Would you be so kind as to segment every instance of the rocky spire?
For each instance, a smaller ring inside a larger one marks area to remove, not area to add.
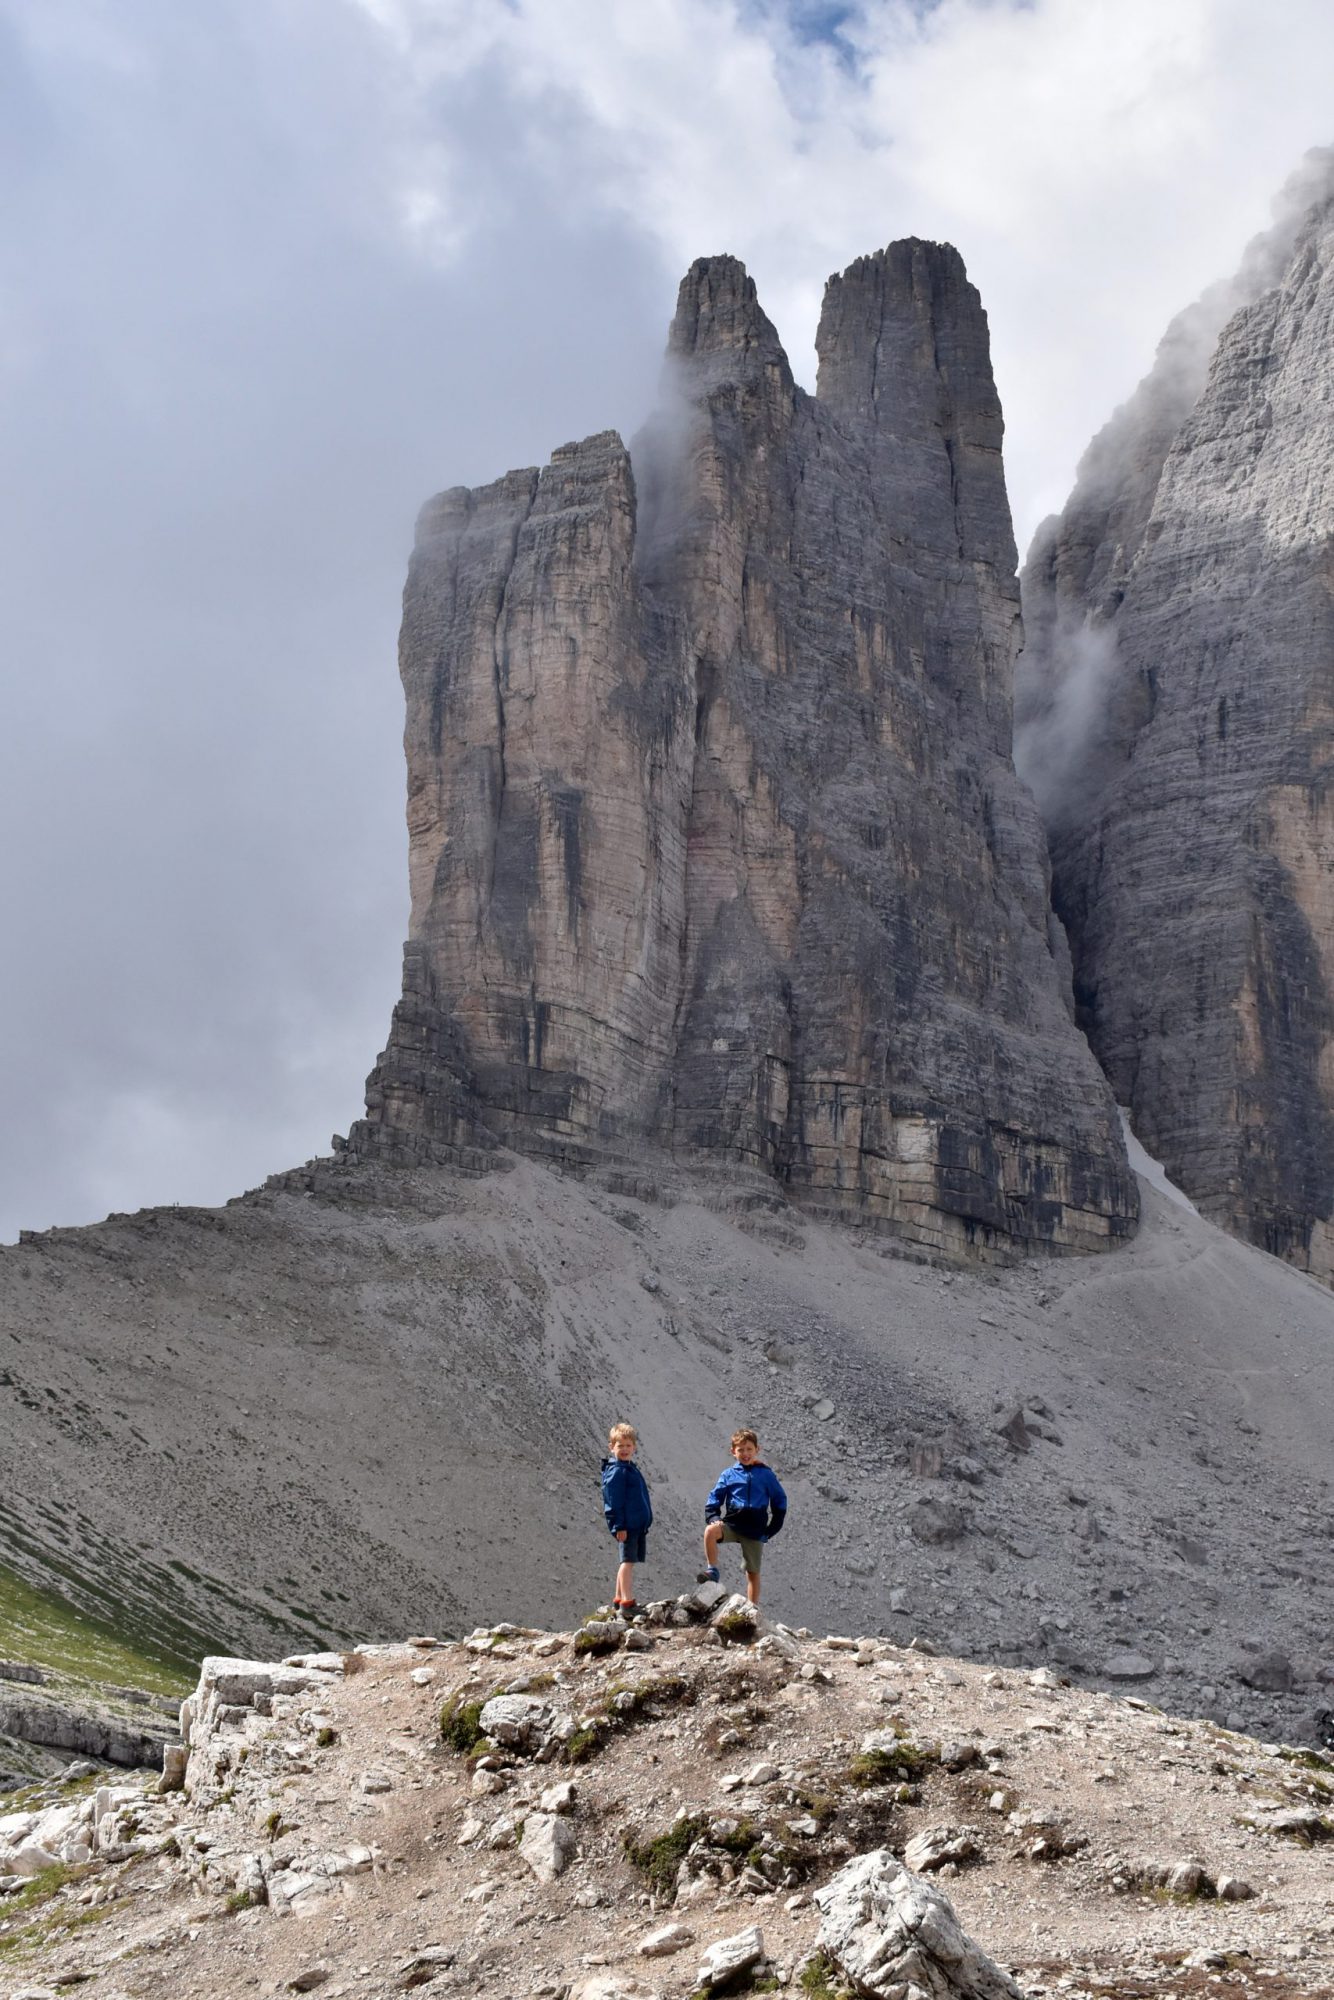
[[[549,468],[432,515],[441,531],[419,547],[406,592],[403,636],[414,900],[405,994],[351,1149],[397,1159],[446,1157],[496,1141],[579,1164],[726,1163],[731,1197],[751,1202],[786,1193],[951,1255],[1103,1246],[1132,1228],[1137,1205],[1111,1097],[1070,1020],[1050,930],[1040,830],[1010,763],[1009,689],[1018,636],[1017,588],[984,315],[953,250],[904,243],[834,280],[822,330],[820,400],[800,391],[744,267],[730,257],[702,259],[686,274],[669,340],[670,405],[629,461],[613,435],[564,449]]]
[[[776,331],[760,305],[754,282],[739,259],[723,255],[697,259],[683,278],[668,339],[668,357],[688,369],[697,380],[700,375],[739,382],[752,379],[772,368],[784,386],[792,388],[791,370]]]

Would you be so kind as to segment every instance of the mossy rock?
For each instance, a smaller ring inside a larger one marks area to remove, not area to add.
[[[707,1826],[702,1818],[688,1815],[660,1834],[642,1842],[627,1833],[623,1842],[624,1852],[631,1865],[643,1875],[658,1895],[667,1898],[674,1897],[677,1873],[683,1859]]]
[[[480,1721],[481,1713],[491,1696],[471,1697],[461,1692],[450,1698],[440,1712],[440,1734],[445,1743],[462,1755],[469,1755],[487,1740]]]

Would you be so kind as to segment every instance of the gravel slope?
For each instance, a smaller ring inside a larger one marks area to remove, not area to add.
[[[747,1189],[662,1175],[652,1203],[524,1163],[484,1178],[321,1165],[215,1211],[153,1210],[0,1250],[0,1516],[10,1561],[185,1660],[207,1649],[275,1654],[299,1644],[468,1628],[478,1617],[566,1622],[610,1590],[610,1545],[600,1522],[596,1470],[610,1419],[636,1422],[657,1516],[640,1596],[675,1590],[696,1569],[703,1500],[738,1420],[752,1422],[793,1503],[787,1529],[768,1555],[765,1607],[790,1622],[924,1637],[979,1662],[1063,1665],[1093,1685],[1134,1653],[1155,1701],[1294,1737],[1328,1701],[1334,1417],[1334,1299],[1303,1276],[1225,1236],[1143,1182],[1144,1226],[1133,1244],[1107,1256],[969,1273],[928,1268],[751,1199]],[[1017,1447],[996,1429],[1027,1403]]]

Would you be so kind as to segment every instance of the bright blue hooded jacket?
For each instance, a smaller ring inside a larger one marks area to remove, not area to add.
[[[778,1479],[768,1466],[757,1461],[748,1468],[734,1463],[723,1472],[708,1496],[705,1509],[705,1523],[720,1519],[739,1534],[755,1539],[769,1539],[778,1533],[784,1524],[787,1508],[786,1495]]]
[[[631,1534],[646,1530],[652,1523],[653,1516],[647,1485],[638,1467],[633,1461],[609,1458],[602,1461],[601,1474],[604,1513],[610,1530],[615,1533],[623,1529]]]

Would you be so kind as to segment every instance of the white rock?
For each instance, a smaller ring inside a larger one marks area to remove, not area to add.
[[[695,1942],[695,1933],[688,1927],[676,1921],[656,1929],[638,1941],[636,1949],[639,1954],[646,1957],[668,1956]]]
[[[761,1761],[752,1766],[745,1776],[745,1781],[748,1785],[759,1786],[770,1784],[778,1781],[781,1775],[779,1767],[771,1762]]]
[[[633,1976],[617,1972],[596,1972],[579,1981],[572,1990],[569,2000],[659,2000],[658,1993]]]
[[[577,1785],[572,1781],[564,1781],[550,1787],[541,1794],[539,1804],[544,1813],[561,1814],[573,1812],[577,1798]]]
[[[525,1820],[518,1850],[540,1882],[553,1882],[562,1874],[574,1856],[577,1838],[567,1820],[562,1816],[533,1812]]]
[[[393,1790],[393,1781],[389,1774],[381,1769],[373,1768],[364,1772],[360,1779],[360,1789],[365,1794],[381,1794]]]
[[[952,1827],[938,1827],[923,1830],[911,1838],[904,1849],[904,1862],[909,1869],[926,1872],[976,1857],[980,1851],[976,1841],[967,1833]]]
[[[887,1849],[878,1849],[856,1858],[814,1895],[823,1917],[817,1943],[865,1996],[886,1996],[918,1990],[930,2000],[1022,2000],[1018,1986],[963,1932],[947,1896],[906,1869]]]
[[[430,1686],[436,1679],[436,1669],[424,1666],[412,1670],[409,1677],[413,1684],[420,1687]]]
[[[704,1581],[680,1600],[681,1607],[692,1615],[705,1616],[715,1609],[729,1594],[725,1586],[719,1581]]]
[[[749,1926],[744,1930],[709,1946],[702,1957],[696,1977],[698,1984],[709,1987],[722,1985],[757,1963],[764,1955],[763,1936],[758,1926]]]
[[[325,1656],[301,1655],[302,1665],[269,1663],[224,1656],[206,1656],[201,1664],[199,1682],[192,1700],[197,1714],[210,1696],[220,1703],[232,1706],[250,1706],[256,1694],[294,1694],[318,1687],[327,1687],[336,1670],[312,1666],[311,1661]],[[336,1673],[342,1674],[341,1656],[326,1656],[338,1659]]]
[[[479,1726],[492,1741],[523,1749],[549,1732],[553,1719],[553,1713],[548,1703],[537,1698],[520,1694],[498,1696],[487,1702],[480,1712]]]

